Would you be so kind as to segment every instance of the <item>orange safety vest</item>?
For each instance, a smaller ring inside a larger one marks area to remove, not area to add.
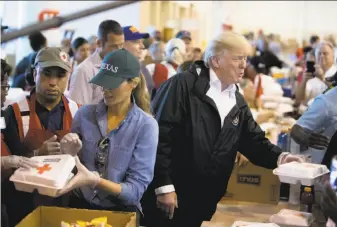
[[[24,112],[30,112],[30,109],[32,105],[32,102],[35,102],[35,98],[32,98],[36,94],[32,94],[31,99],[32,100],[28,100],[26,97],[17,103],[12,104],[13,109],[14,111],[18,126],[18,130],[21,141],[23,141],[27,134],[31,126],[31,119],[32,113],[28,114],[30,115],[22,116],[23,111]],[[70,130],[73,117],[74,117],[77,111],[80,107],[81,105],[73,101],[62,96],[62,100],[65,106],[66,111],[63,117],[63,119],[64,125],[66,129]],[[70,113],[66,113],[68,108]]]

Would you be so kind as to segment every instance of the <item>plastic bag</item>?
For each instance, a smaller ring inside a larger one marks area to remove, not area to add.
[[[107,217],[99,217],[101,218],[96,218],[92,220],[90,221],[92,222],[81,221],[81,220],[74,222],[69,223],[61,221],[61,227],[114,227],[108,224],[107,223]]]

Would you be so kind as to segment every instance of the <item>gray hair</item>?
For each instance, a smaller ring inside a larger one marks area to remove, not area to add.
[[[148,50],[150,55],[152,56],[157,52],[159,51],[160,47],[160,46],[164,44],[164,42],[160,41],[156,41],[158,42],[155,42],[150,45]]]
[[[210,67],[210,61],[211,57],[221,55],[223,55],[228,51],[244,50],[244,51],[248,56],[251,52],[252,48],[251,46],[245,37],[237,33],[236,33],[229,31],[225,31],[227,32],[223,32],[210,41],[206,47],[203,59],[207,67]]]
[[[315,49],[315,54],[316,60],[318,56],[319,58],[318,54],[319,55],[320,48],[325,45],[329,47],[330,47],[330,48],[332,51],[334,57],[335,55],[334,45],[329,41],[322,41],[324,42],[320,42]]]

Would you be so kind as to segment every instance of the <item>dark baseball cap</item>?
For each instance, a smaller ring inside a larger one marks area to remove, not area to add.
[[[183,39],[187,39],[185,38],[192,40],[191,35],[191,33],[190,32],[185,30],[183,30],[179,31],[176,35],[176,38]]]
[[[102,62],[100,71],[95,75],[96,76],[89,81],[92,83],[102,87],[106,89],[114,89],[119,87],[124,81],[128,79],[132,79],[140,76],[141,71],[140,70],[140,64],[138,59],[132,54],[123,48],[115,51],[111,52],[105,56]]]
[[[130,41],[142,39],[146,39],[150,37],[151,36],[147,33],[141,33],[133,26],[127,26],[123,27],[123,30],[125,41]]]
[[[72,67],[70,61],[69,55],[60,48],[58,47],[46,47],[44,48],[43,48],[38,52],[36,57],[35,60],[34,66],[38,65],[43,68],[48,67],[59,67],[67,71],[67,72],[71,72],[72,71]]]

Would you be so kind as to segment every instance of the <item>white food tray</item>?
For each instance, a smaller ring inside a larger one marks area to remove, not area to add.
[[[22,191],[26,192],[31,193],[36,189],[40,194],[52,197],[56,197],[58,191],[64,187],[69,180],[69,179],[73,177],[72,171],[75,166],[75,158],[68,154],[64,154],[60,155],[38,156],[30,158],[40,163],[38,168],[30,168],[28,169],[20,168],[15,171],[9,179],[14,183],[15,187],[18,191]]]
[[[279,225],[272,223],[264,223],[252,222],[236,221],[236,223],[235,221],[231,227],[280,227]]]
[[[281,227],[310,227],[314,220],[312,214],[308,213],[291,210],[286,209],[282,209],[279,213],[271,216],[270,218],[270,222],[276,223]],[[296,216],[301,216],[303,217],[302,220],[299,220]],[[296,215],[294,219],[292,215],[288,215],[292,213],[296,214]]]
[[[64,187],[57,187],[59,188],[46,186],[45,185],[39,184],[28,183],[24,181],[20,181],[12,180],[14,183],[16,190],[31,193],[36,190],[37,190],[39,194],[48,196],[53,197],[57,197],[57,192],[63,188]],[[71,173],[67,181],[68,182],[74,175],[75,174]]]
[[[320,181],[324,175],[328,174],[330,171],[327,169],[326,168],[324,173],[318,175],[311,178],[307,178],[302,176],[297,176],[289,174],[283,173],[278,172],[278,168],[277,168],[273,170],[273,174],[278,176],[280,181],[280,182],[284,183],[293,184],[297,184],[299,181],[302,185],[307,186],[311,186]]]

